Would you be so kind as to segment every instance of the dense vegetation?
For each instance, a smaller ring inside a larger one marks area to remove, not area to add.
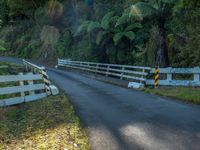
[[[57,57],[71,58],[75,60],[83,60],[101,62],[152,66],[156,65],[165,66],[185,67],[192,66],[200,66],[200,1],[198,0],[108,0],[30,0],[0,0],[0,53],[6,55],[15,55],[27,58],[38,58],[42,60],[54,61]]]

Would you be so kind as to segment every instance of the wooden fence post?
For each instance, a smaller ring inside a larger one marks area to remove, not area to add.
[[[173,80],[172,74],[171,71],[172,67],[167,68],[170,70],[170,73],[167,73],[167,81],[169,81]]]
[[[122,67],[122,72],[120,76],[120,79],[123,79],[124,72],[123,72],[125,69],[125,67]]]
[[[29,85],[33,85],[34,84],[33,80],[29,80],[28,83]],[[34,95],[35,93],[35,91],[29,91],[29,95]],[[32,74],[34,73],[27,73],[31,75]]]
[[[109,74],[109,72],[110,66],[108,64],[106,72],[106,78]]]
[[[22,86],[24,86],[24,81],[19,81],[19,85]],[[21,97],[24,97],[25,99],[25,92],[21,92]],[[19,73],[19,75],[23,75],[23,73]]]
[[[195,73],[194,76],[194,82],[199,82],[200,80],[200,73]],[[200,67],[195,67],[194,70],[200,70]]]
[[[95,74],[97,74],[98,69],[99,65],[97,63],[96,65]]]

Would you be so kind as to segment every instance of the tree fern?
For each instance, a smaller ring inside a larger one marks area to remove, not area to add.
[[[101,28],[101,24],[100,26],[99,22],[93,22],[91,21],[87,26],[87,32],[90,32],[94,30],[94,29]]]
[[[77,32],[77,34],[81,34],[79,33],[83,32],[87,31],[88,26],[90,22],[89,21],[85,21],[78,27]]]
[[[151,6],[153,5],[143,2],[139,2],[134,5],[132,5],[130,11],[129,16],[133,16],[138,17],[138,19],[142,20],[145,18],[143,17],[153,16],[151,15],[156,15],[158,13],[158,9],[157,11],[154,7]]]
[[[126,13],[122,15],[117,21],[115,27],[116,27],[123,24],[128,22],[130,18],[129,16],[130,15]]]
[[[125,32],[124,35],[125,36],[130,40],[134,40],[135,36],[135,33],[132,31],[127,31],[129,32]]]
[[[116,46],[118,43],[124,35],[124,32],[119,32],[121,33],[117,33],[113,36],[113,40]]]
[[[110,19],[113,17],[114,13],[113,11],[109,12],[102,18],[101,24],[101,27],[106,30],[109,29]]]
[[[96,44],[99,45],[103,39],[106,34],[108,34],[108,32],[106,31],[102,31],[98,33],[96,39]]]
[[[142,27],[141,23],[136,23],[132,24],[127,27],[126,27],[125,31],[130,31],[134,29],[141,29]]]

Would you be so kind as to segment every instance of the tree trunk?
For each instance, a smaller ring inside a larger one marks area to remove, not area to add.
[[[167,44],[167,40],[165,26],[165,21],[161,20],[159,24],[159,31],[158,46],[156,57],[156,64],[154,65],[161,67],[167,67],[169,66],[168,51]]]

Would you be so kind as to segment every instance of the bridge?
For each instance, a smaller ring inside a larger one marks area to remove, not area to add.
[[[89,136],[89,139],[92,149],[97,150],[138,150],[142,149],[149,150],[200,150],[200,106],[180,102],[170,99],[153,95],[151,95],[141,91],[125,88],[97,80],[92,78],[87,75],[69,70],[63,70],[47,67],[47,72],[51,80],[68,95],[84,125]],[[22,60],[9,58],[0,58],[0,62],[5,60],[16,63],[22,63]]]

